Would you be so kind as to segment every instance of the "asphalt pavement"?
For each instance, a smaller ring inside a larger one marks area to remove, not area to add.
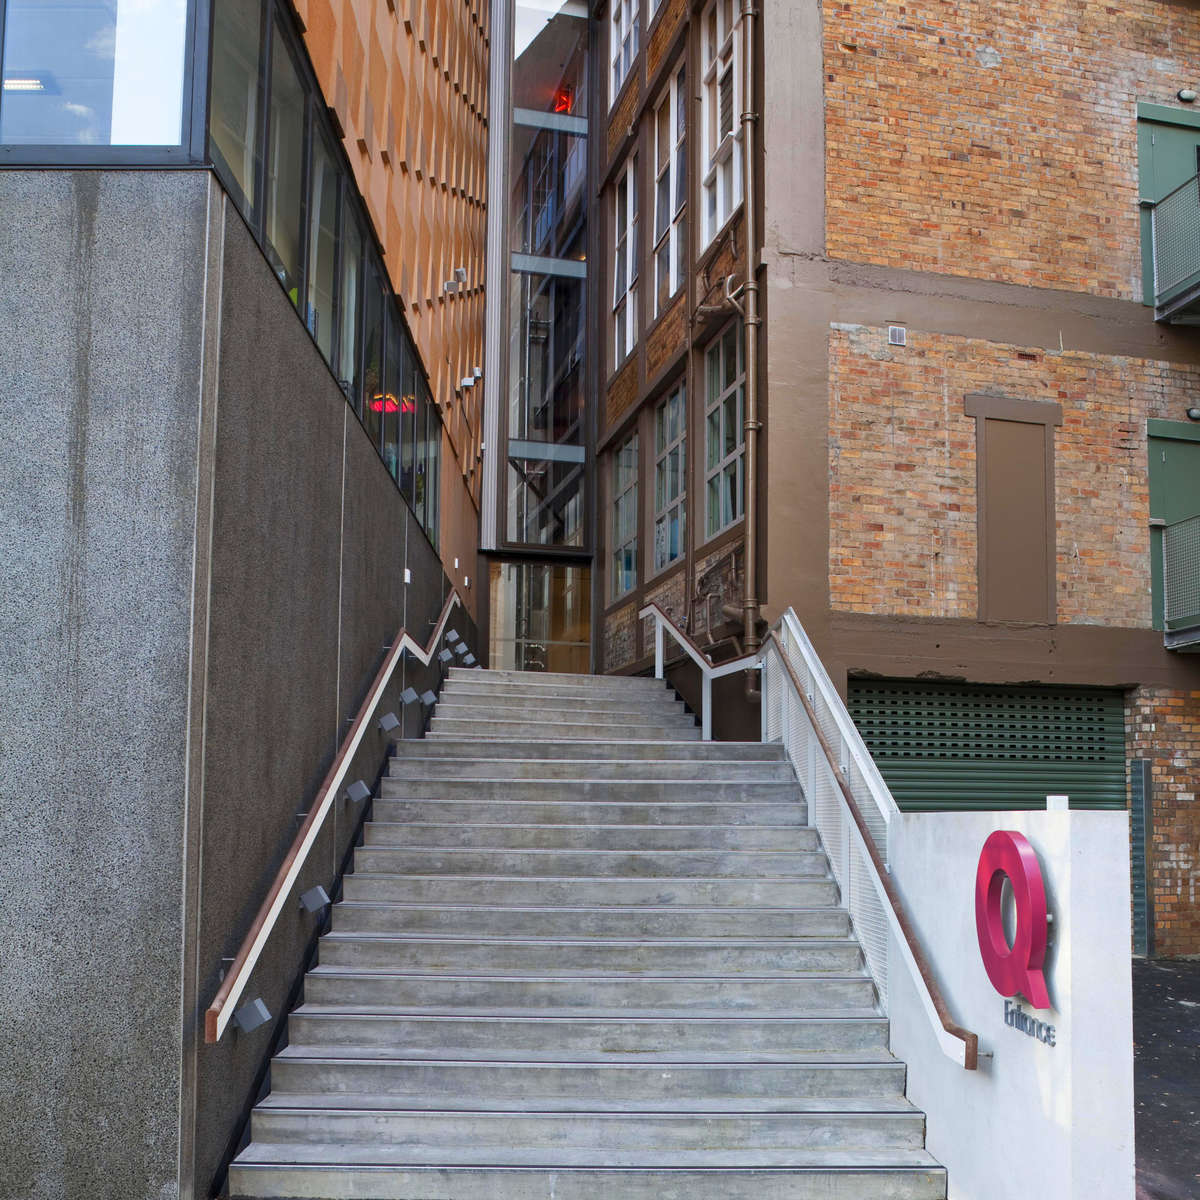
[[[1133,1020],[1134,1024],[1137,1200],[1200,1200],[1200,960],[1133,960]]]

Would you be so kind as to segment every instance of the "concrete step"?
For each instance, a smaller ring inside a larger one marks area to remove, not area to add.
[[[482,719],[468,719],[452,718],[435,714],[430,724],[431,733],[464,736],[528,738],[541,734],[550,739],[607,740],[701,740],[700,727],[670,718],[665,721],[656,720],[652,723],[617,722],[590,720],[573,722],[569,721]]]
[[[605,976],[574,977],[484,974],[365,973],[318,965],[305,978],[304,1003],[320,1007],[340,1006],[358,1012],[389,1010],[447,1012],[489,1015],[565,1010],[597,1016],[714,1015],[796,1016],[856,1010],[865,1015],[875,1015],[877,999],[873,982],[861,973],[758,978],[746,977],[655,977],[610,973]]]
[[[480,1112],[466,1113],[262,1106],[253,1113],[252,1136],[256,1141],[298,1145],[329,1144],[375,1147],[388,1160],[402,1163],[428,1159],[434,1147],[457,1152],[490,1150],[494,1162],[528,1157],[530,1151],[577,1154],[607,1152],[622,1157],[650,1151],[657,1155],[704,1152],[729,1158],[727,1165],[737,1165],[749,1153],[844,1148],[921,1148],[924,1135],[924,1117],[901,1099],[890,1097],[871,1104],[860,1099],[833,1098],[803,1105],[788,1113],[705,1114],[701,1121],[692,1113],[558,1113]]]
[[[504,1109],[552,1111],[581,1106],[601,1111],[613,1107],[675,1110],[702,1104],[707,1100],[786,1102],[795,1098],[902,1096],[905,1077],[904,1065],[894,1060],[850,1061],[832,1054],[811,1056],[809,1061],[758,1064],[752,1071],[737,1063],[685,1063],[665,1065],[621,1061],[558,1063],[351,1057],[336,1047],[286,1047],[272,1061],[272,1092],[283,1102],[287,1092],[402,1096],[430,1107],[487,1109],[489,1098],[503,1097]]]
[[[533,759],[462,757],[449,766],[443,759],[409,757],[391,759],[387,777],[393,779],[438,781],[451,777],[457,780],[524,779],[562,780],[589,779],[599,780],[626,779],[631,773],[631,764],[615,759],[592,759],[585,754],[561,759]],[[726,781],[785,782],[798,786],[790,763],[712,760],[692,761],[677,759],[647,760],[636,763],[636,773],[639,779],[689,780],[705,781],[712,777]]]
[[[373,808],[374,819],[382,823],[410,822],[422,823],[582,825],[691,826],[727,826],[777,828],[804,826],[807,819],[807,808],[796,792],[783,803],[671,801],[657,803],[638,801],[618,802],[574,800],[565,805],[552,799],[488,801],[453,799],[376,799]]]
[[[375,1052],[402,1048],[406,1057],[494,1057],[535,1061],[574,1061],[614,1055],[635,1055],[646,1061],[663,1062],[709,1060],[715,1055],[727,1061],[756,1062],[765,1059],[778,1060],[819,1052],[883,1054],[887,1048],[887,1023],[884,1018],[853,1013],[823,1018],[613,1018],[564,1017],[551,1015],[478,1017],[466,1016],[363,1015],[305,1004],[289,1018],[288,1035],[291,1046],[339,1045]]]
[[[779,852],[767,850],[642,850],[479,849],[472,847],[392,847],[368,845],[357,848],[354,858],[355,872],[365,872],[500,876],[601,877],[654,878],[736,877],[825,878],[829,872],[824,852],[806,851]]]
[[[761,1161],[734,1167],[696,1167],[671,1156],[674,1165],[666,1170],[649,1165],[654,1156],[645,1152],[634,1167],[618,1165],[606,1151],[597,1165],[494,1166],[456,1165],[402,1166],[372,1165],[340,1166],[336,1145],[310,1151],[304,1163],[295,1163],[295,1147],[252,1143],[229,1171],[231,1198],[286,1197],[292,1200],[393,1200],[416,1197],[444,1200],[608,1200],[945,1200],[946,1173],[926,1151],[916,1149],[853,1153],[835,1151],[785,1152],[786,1162]]]
[[[832,879],[629,877],[491,877],[475,875],[365,873],[358,871],[344,878],[343,898],[354,901],[535,906],[651,906],[736,907],[745,905],[777,908],[792,906],[803,908],[839,904],[838,889]]]
[[[601,727],[641,723],[670,727],[694,727],[696,722],[694,715],[687,713],[681,702],[672,702],[665,699],[647,705],[616,702],[606,706],[601,703],[593,704],[589,701],[570,701],[558,698],[541,701],[519,698],[518,704],[482,699],[465,703],[442,697],[434,711],[434,717],[480,720],[523,721],[546,719],[553,722],[594,723]]]
[[[685,759],[691,761],[721,760],[726,761],[783,762],[788,760],[779,743],[647,741],[616,741],[588,740],[585,755],[592,760],[604,758],[630,762],[648,759]],[[464,758],[477,757],[530,759],[537,758],[562,759],[579,753],[581,748],[577,741],[434,736],[402,742],[393,762],[410,755],[424,758]]]
[[[627,975],[749,975],[757,977],[806,973],[851,972],[862,968],[862,955],[857,941],[850,939],[653,939],[628,940],[581,937],[574,939],[460,938],[407,935],[329,933],[320,940],[319,960],[322,965],[357,971],[420,971],[465,974],[483,971],[510,974],[592,975],[612,971]]]
[[[454,936],[571,937],[585,930],[590,936],[625,938],[654,937],[850,937],[849,913],[840,908],[664,908],[632,907],[620,908],[415,905],[342,901],[332,908],[332,930],[341,933],[442,934]]]
[[[650,803],[676,801],[783,803],[799,803],[800,787],[794,782],[761,782],[713,778],[705,781],[644,779],[632,775],[622,779],[479,779],[405,780],[383,777],[379,794],[386,799],[544,800],[564,804],[587,800],[593,801]]]
[[[469,686],[494,683],[529,687],[550,686],[578,687],[598,692],[627,690],[631,692],[665,690],[666,682],[645,676],[596,675],[492,669],[479,670],[453,666],[447,672],[448,681],[451,685],[465,680]]]
[[[511,710],[547,713],[558,711],[574,715],[583,711],[593,711],[621,716],[644,715],[674,716],[687,714],[684,702],[673,694],[663,690],[647,695],[637,694],[631,695],[595,694],[590,689],[573,695],[549,694],[531,689],[501,688],[469,688],[456,686],[444,688],[439,699],[439,712],[444,708],[458,708],[481,712],[491,711],[506,712]]]
[[[685,825],[663,826],[599,824],[466,824],[371,821],[364,828],[366,846],[450,846],[517,849],[521,848],[619,850],[656,850],[713,849],[815,851],[821,849],[817,830],[803,826],[776,828],[746,825]]]

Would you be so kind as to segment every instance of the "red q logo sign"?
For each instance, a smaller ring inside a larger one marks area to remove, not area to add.
[[[1022,833],[996,830],[985,842],[978,864],[975,894],[977,932],[981,954],[989,980],[1002,996],[1011,997],[1020,992],[1036,1009],[1049,1009],[1051,1005],[1042,969],[1046,952],[1048,921],[1044,884],[1036,852]],[[1010,949],[1003,925],[1001,899],[1005,877],[1010,881],[1014,893],[1016,918],[1013,944]]]

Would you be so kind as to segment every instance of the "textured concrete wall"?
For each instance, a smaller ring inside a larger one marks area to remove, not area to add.
[[[186,955],[196,975],[184,1054],[194,1082],[194,1163],[185,1166],[184,1188],[204,1197],[220,1166],[269,1045],[272,1025],[245,1035],[232,1031],[215,1047],[202,1044],[202,1015],[219,985],[223,959],[234,956],[380,664],[402,623],[419,642],[428,636],[450,589],[441,564],[234,208],[224,204],[212,492],[212,542],[204,683],[203,814],[188,856],[200,876]],[[280,1015],[316,921],[289,904],[243,998],[262,997],[275,1017]],[[331,883],[360,813],[339,801],[310,858],[299,887]],[[387,741],[371,728],[348,776],[373,781],[383,763]],[[437,671],[406,662],[393,681],[387,704],[400,712],[397,694],[407,682],[421,690],[436,685]],[[475,646],[474,624],[459,610],[452,624]],[[420,713],[405,713],[406,735],[420,733]]]
[[[0,1094],[0,1196],[28,1200],[141,1200],[178,1194],[180,1072],[180,965],[188,680],[207,177],[204,173],[0,172],[0,429],[0,661],[0,907],[4,946],[0,960]]]

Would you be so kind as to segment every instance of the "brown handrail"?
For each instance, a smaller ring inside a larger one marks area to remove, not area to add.
[[[877,875],[884,890],[944,1030],[964,1042],[964,1067],[970,1071],[978,1068],[978,1036],[954,1021],[942,996],[927,957],[868,826],[838,763],[837,758],[817,719],[816,713],[776,631],[772,628],[766,639],[774,642],[781,661],[802,704],[827,759],[832,773],[863,840]]]
[[[214,1043],[220,1039],[232,1015],[232,1007],[243,989],[338,791],[367,726],[390,678],[404,651],[409,650],[424,666],[429,664],[453,606],[462,602],[456,590],[451,589],[429,640],[424,647],[418,645],[404,627],[400,629],[330,767],[309,811],[283,861],[262,904],[213,1000],[205,1014],[205,1042]]]

